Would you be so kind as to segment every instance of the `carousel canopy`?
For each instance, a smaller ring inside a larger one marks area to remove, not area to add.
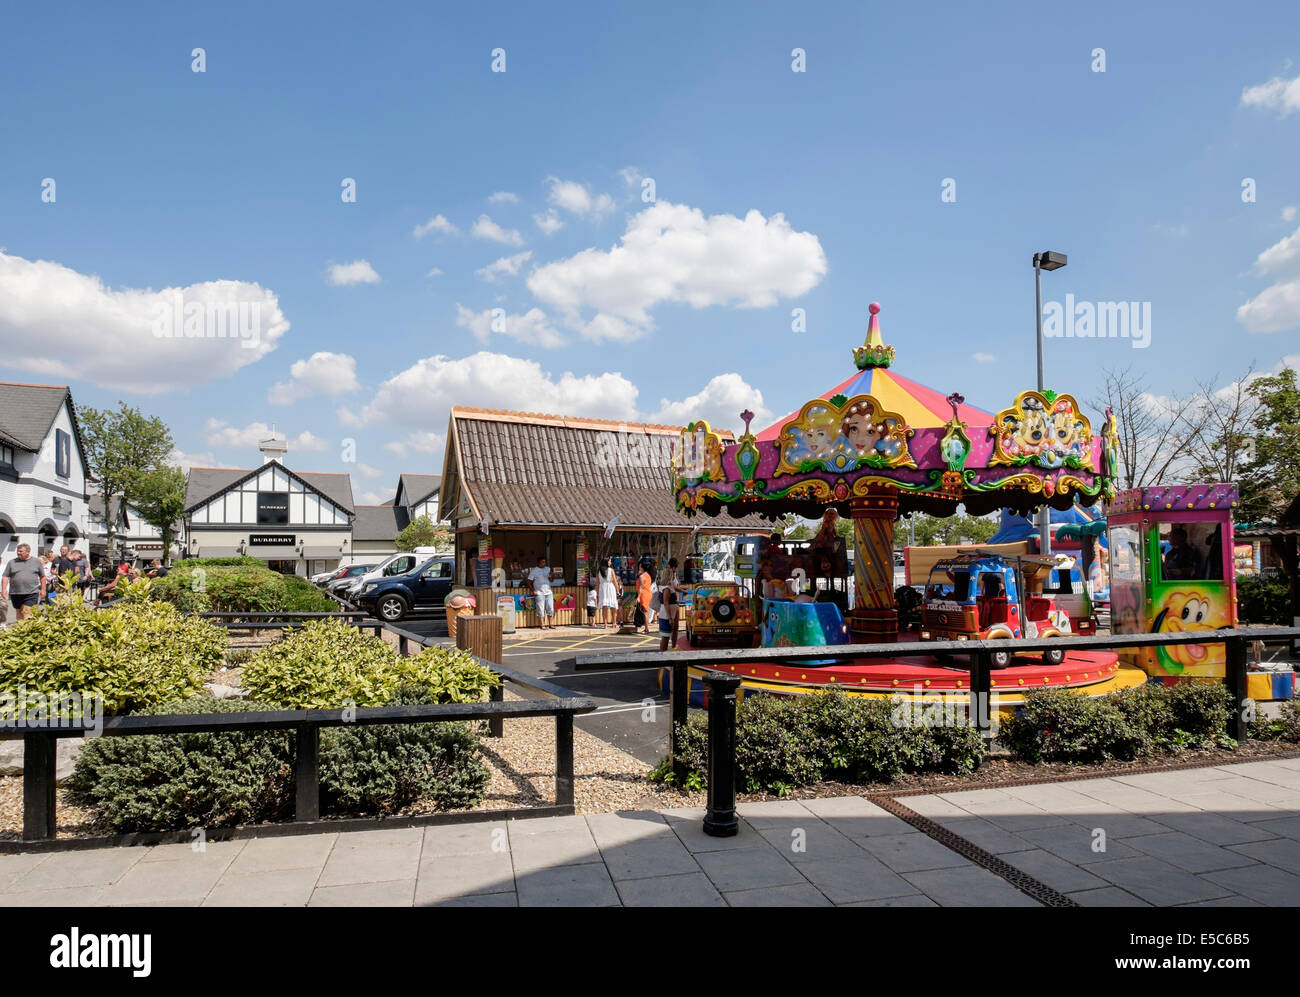
[[[1004,508],[1024,515],[1046,505],[1059,509],[1092,505],[1112,495],[1117,438],[1111,413],[1098,433],[1072,395],[1046,389],[1022,391],[996,414],[968,405],[958,391],[946,395],[892,371],[896,351],[883,340],[878,321],[879,305],[872,303],[866,342],[852,351],[856,372],[765,430],[751,433],[752,412],[741,413],[747,430],[738,440],[729,443],[702,421],[689,424],[673,457],[673,484],[678,511],[685,513],[780,516],[789,513],[815,518],[829,505],[845,513],[857,499],[905,514],[914,510],[949,516],[962,504],[976,515]]]

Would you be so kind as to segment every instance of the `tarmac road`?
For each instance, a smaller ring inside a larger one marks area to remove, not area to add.
[[[576,726],[653,766],[668,753],[668,698],[657,689],[656,673],[651,667],[646,670],[620,670],[576,673],[573,664],[578,654],[645,649],[649,666],[653,666],[658,655],[658,635],[621,635],[613,631],[589,630],[579,627],[568,627],[555,631],[527,631],[529,635],[517,640],[507,639],[503,645],[503,664],[526,674],[552,681],[574,692],[593,697],[599,705],[597,712],[576,718]],[[445,619],[411,617],[398,625],[421,635],[448,640]]]

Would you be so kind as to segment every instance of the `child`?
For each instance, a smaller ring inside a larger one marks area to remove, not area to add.
[[[597,605],[597,588],[589,586],[587,591],[586,610],[587,628],[594,628]]]

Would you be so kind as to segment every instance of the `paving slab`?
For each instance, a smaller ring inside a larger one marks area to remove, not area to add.
[[[1089,865],[1088,871],[1156,906],[1171,906],[1218,898],[1235,891],[1226,889],[1212,880],[1185,871],[1174,865],[1149,856],[1131,859],[1113,859]]]
[[[704,808],[683,808],[678,810],[659,811],[682,843],[693,853],[752,848],[766,843],[756,830],[744,820],[738,820],[738,834],[727,837],[717,837],[706,834],[703,829]]]
[[[1255,840],[1261,840],[1267,835],[1272,835],[1289,838],[1295,840],[1300,840],[1300,815],[1256,822],[1243,826],[1260,837]]]
[[[806,879],[833,903],[839,904],[872,899],[881,899],[915,893],[916,887],[900,876],[879,860],[863,852],[861,858],[850,861],[831,859],[800,863],[797,869]]]
[[[264,872],[303,869],[314,869],[318,871],[323,868],[338,839],[338,834],[311,835],[256,838],[249,840],[232,862],[229,870],[230,874],[244,875]]]
[[[1237,853],[1244,859],[1250,859],[1282,869],[1290,873],[1300,875],[1300,842],[1289,838],[1252,842],[1230,846],[1227,850],[1232,853]],[[1249,863],[1244,861],[1235,864],[1244,865]]]
[[[874,836],[861,842],[863,848],[895,872],[907,872],[963,866],[968,864],[968,860],[928,836],[917,833],[907,834]]]
[[[968,907],[973,906],[1004,907],[1027,906],[1034,907],[1042,906],[989,871],[972,864],[961,868],[925,871],[903,874],[903,878],[940,906]]]
[[[517,877],[543,869],[601,862],[600,851],[585,822],[580,819],[576,824],[566,824],[557,828],[544,825],[538,820],[512,822],[509,828],[509,844]]]
[[[430,826],[425,829],[422,854],[426,856],[435,855],[472,855],[509,850],[508,826],[504,820],[486,823],[474,823]]]
[[[317,883],[318,871],[310,868],[292,868],[278,870],[239,874],[229,872],[220,879],[203,901],[202,906],[244,907],[289,906],[306,906],[311,899]]]
[[[735,907],[814,907],[831,906],[831,902],[815,888],[804,881],[800,884],[759,888],[750,890],[730,892],[724,895],[728,905]]]
[[[12,892],[0,893],[0,908],[45,907],[91,907],[100,905],[100,900],[106,887],[94,886],[51,889],[45,889],[27,892]]]
[[[1082,866],[1109,859],[1138,857],[1142,854],[1117,837],[1094,835],[1093,829],[1081,824],[1073,823],[1054,827],[1024,830],[1018,834],[1029,846],[1042,848],[1069,862]]]
[[[781,822],[769,827],[757,829],[761,837],[773,848],[788,860],[794,863],[835,858],[853,860],[865,854],[861,846],[866,839],[855,840],[841,833],[825,822],[810,816],[804,820]]]
[[[598,846],[602,849],[614,845],[656,837],[673,836],[666,820],[658,813],[652,810],[642,810],[590,815],[586,819],[587,826]]]
[[[849,907],[938,907],[935,902],[923,894],[914,893],[903,896],[860,901],[838,905]]]
[[[727,893],[777,886],[807,884],[806,880],[789,860],[765,843],[758,847],[696,853],[695,858],[705,874],[720,892]]]
[[[1099,878],[1079,866],[1044,849],[1039,848],[1021,852],[1012,852],[998,856],[1004,861],[1061,893],[1107,887],[1107,881]]]
[[[619,896],[603,863],[542,868],[516,877],[518,902],[520,907],[553,906],[618,906]]]
[[[811,820],[814,815],[800,801],[790,800],[777,800],[737,804],[737,814],[757,830],[792,821]]]
[[[7,889],[11,892],[29,892],[93,886],[107,886],[116,882],[146,855],[147,848],[111,848],[107,849],[81,850],[49,854],[45,861],[35,865],[27,872],[14,878]]]
[[[1270,822],[1255,824],[1247,823],[1219,813],[1193,810],[1187,813],[1162,813],[1154,816],[1160,824],[1216,845],[1230,845],[1266,839],[1272,836],[1272,832],[1267,829]]]
[[[1151,907],[1149,903],[1117,887],[1110,886],[1102,888],[1082,891],[1067,894],[1068,897],[1083,907]]]
[[[392,836],[369,838],[368,842],[359,842],[348,835],[343,835],[333,848],[320,874],[318,884],[321,888],[357,884],[415,880],[421,855],[422,836]]]
[[[1127,838],[1125,843],[1135,849],[1192,873],[1201,873],[1253,864],[1255,860],[1248,856],[1179,831],[1171,831],[1166,833]]]
[[[701,871],[687,874],[669,875],[643,879],[616,881],[616,887],[623,905],[630,907],[726,907],[727,903],[708,878]]]
[[[467,855],[423,855],[418,866],[415,904],[422,904],[465,896],[511,892],[515,891],[515,878],[511,855],[507,852],[494,852],[490,850]]]
[[[620,881],[697,873],[700,868],[692,854],[672,831],[662,834],[602,847],[600,854],[613,880]]]
[[[965,815],[960,817],[944,817],[936,819],[936,823],[985,851],[995,855],[1013,851],[1022,851],[1033,846],[1033,842],[1028,840],[1029,830],[1018,833],[1006,830],[981,817]],[[1051,829],[1055,831],[1075,827],[1067,824]]]
[[[357,883],[331,886],[318,886],[311,895],[308,906],[313,907],[406,907],[412,905],[416,883],[415,878],[403,880]]]
[[[156,903],[166,904],[201,903],[216,884],[229,865],[229,859],[216,858],[206,861],[196,858],[185,860],[137,862],[119,879],[104,890],[98,902],[111,906]]]
[[[516,893],[512,892],[456,897],[422,903],[417,899],[416,906],[455,907],[515,907],[519,906]]]
[[[1285,907],[1300,907],[1300,877],[1267,865],[1258,864],[1251,866],[1205,873],[1204,878],[1224,888],[1225,893],[1240,895],[1268,906]]]

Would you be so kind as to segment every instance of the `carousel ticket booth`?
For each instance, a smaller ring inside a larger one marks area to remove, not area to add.
[[[1237,623],[1234,560],[1233,512],[1238,502],[1237,486],[1228,482],[1134,488],[1117,494],[1107,514],[1112,630],[1116,634],[1187,632],[1234,627]],[[1222,677],[1225,672],[1224,646],[1212,644],[1141,648],[1131,656],[1135,664],[1154,677]]]

